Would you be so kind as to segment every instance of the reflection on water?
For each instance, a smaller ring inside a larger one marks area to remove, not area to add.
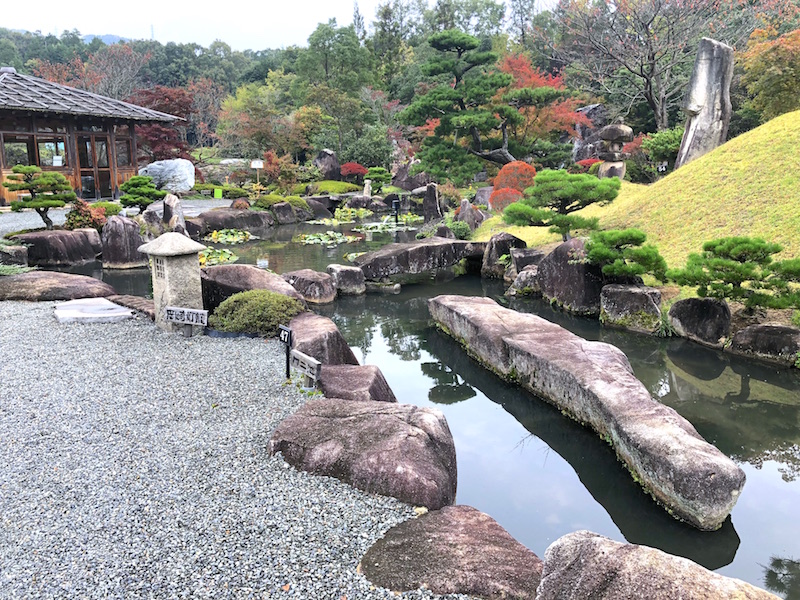
[[[657,547],[794,599],[798,597],[800,581],[798,563],[791,557],[800,556],[800,523],[796,513],[800,498],[800,374],[734,357],[678,339],[662,340],[600,327],[597,321],[552,311],[545,302],[529,300],[505,301],[502,284],[468,276],[452,279],[452,272],[418,277],[416,285],[404,286],[401,294],[345,297],[315,310],[332,318],[363,363],[378,364],[400,402],[436,406],[445,413],[456,443],[459,475],[458,503],[473,505],[491,515],[514,536],[541,556],[557,537],[578,529],[589,529],[612,538]],[[732,515],[717,532],[701,532],[675,520],[643,492],[617,460],[611,448],[594,433],[569,420],[549,404],[500,379],[469,358],[461,347],[431,325],[426,299],[444,293],[490,296],[520,311],[536,313],[586,338],[615,344],[627,354],[635,372],[654,397],[686,417],[704,437],[742,465],[749,479]],[[244,263],[260,263],[280,273],[305,268],[322,271],[332,262],[347,264],[344,254],[374,249],[396,237],[389,235],[331,249],[290,243],[291,237],[310,228],[277,227],[265,237],[234,249]],[[129,272],[103,272],[101,276],[121,293],[148,294],[150,276],[145,268]],[[100,277],[100,265],[87,265],[73,270]]]

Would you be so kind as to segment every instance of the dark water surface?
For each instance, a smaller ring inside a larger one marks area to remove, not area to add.
[[[316,311],[333,319],[362,363],[378,364],[400,402],[436,407],[444,412],[455,440],[458,462],[458,503],[471,505],[491,515],[521,542],[542,557],[547,546],[563,534],[585,528],[621,541],[643,544],[686,557],[726,575],[740,578],[788,598],[800,598],[800,431],[800,374],[733,357],[678,339],[666,340],[601,328],[599,322],[552,311],[546,303],[533,300],[514,301],[509,306],[521,311],[536,313],[588,339],[613,343],[626,353],[637,375],[654,397],[686,417],[704,437],[736,461],[747,474],[747,483],[731,516],[717,532],[701,532],[672,518],[636,485],[605,442],[540,399],[499,379],[467,356],[458,344],[436,330],[430,321],[426,300],[440,294],[486,295],[504,302],[502,284],[468,276],[456,278],[443,273],[404,287],[400,295],[372,295],[342,298]],[[393,239],[389,236],[331,249],[290,243],[292,236],[310,227],[279,228],[267,238],[233,249],[245,263],[259,264],[280,273],[305,267],[322,270],[332,262],[344,263],[343,254],[373,249]],[[150,277],[146,269],[122,274],[105,272],[102,277],[122,293],[146,294]],[[98,266],[81,268],[82,272],[99,276]]]

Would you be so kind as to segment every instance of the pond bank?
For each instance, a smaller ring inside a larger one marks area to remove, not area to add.
[[[3,348],[17,348],[20,360],[4,362],[1,371],[0,459],[6,467],[0,475],[0,508],[5,520],[0,566],[4,576],[1,595],[18,598],[45,597],[168,597],[188,593],[196,597],[232,597],[273,596],[289,591],[299,598],[391,598],[391,592],[371,586],[355,567],[368,548],[388,528],[414,515],[412,508],[393,499],[365,494],[340,482],[295,471],[268,453],[269,432],[308,397],[293,386],[283,386],[282,348],[278,342],[247,339],[184,338],[159,332],[146,318],[105,325],[57,325],[50,303],[4,302],[0,304],[0,338]],[[436,597],[429,593],[405,593],[406,598]]]

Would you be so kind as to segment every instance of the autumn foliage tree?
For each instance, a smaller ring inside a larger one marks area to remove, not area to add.
[[[489,201],[489,207],[493,210],[500,212],[503,212],[510,205],[520,200],[523,196],[523,192],[511,187],[505,187],[499,188],[495,187],[490,196]]]
[[[536,176],[536,169],[531,165],[522,161],[514,161],[503,166],[498,173],[494,180],[493,184],[495,188],[510,188],[522,192],[527,188],[534,185],[534,180]]]
[[[187,133],[187,123],[192,111],[193,99],[187,90],[183,88],[173,88],[162,86],[155,86],[154,88],[137,90],[128,100],[129,102],[181,118],[173,124],[157,123],[137,127],[140,151],[144,154],[144,158],[150,162],[178,158],[191,158],[188,152]]]
[[[800,108],[800,29],[778,37],[775,28],[755,30],[749,41],[748,47],[742,58],[743,75],[742,82],[751,97],[750,105],[761,114],[762,121],[766,121],[780,115]]]

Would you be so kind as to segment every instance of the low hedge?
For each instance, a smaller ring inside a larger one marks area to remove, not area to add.
[[[266,290],[250,290],[233,295],[221,303],[209,318],[209,325],[213,328],[221,331],[237,333],[252,333],[271,337],[277,335],[279,324],[286,324],[296,315],[304,312],[304,308],[299,301],[279,293]]]
[[[276,204],[286,202],[294,207],[306,210],[310,210],[306,201],[299,196],[294,195],[288,196],[283,196],[276,194],[268,194],[257,199],[251,206],[258,209],[269,209]]]
[[[210,183],[196,183],[193,189],[199,193],[204,190],[222,189],[223,198],[227,199],[248,198],[248,192],[244,189],[239,187],[227,185],[217,185]]]

